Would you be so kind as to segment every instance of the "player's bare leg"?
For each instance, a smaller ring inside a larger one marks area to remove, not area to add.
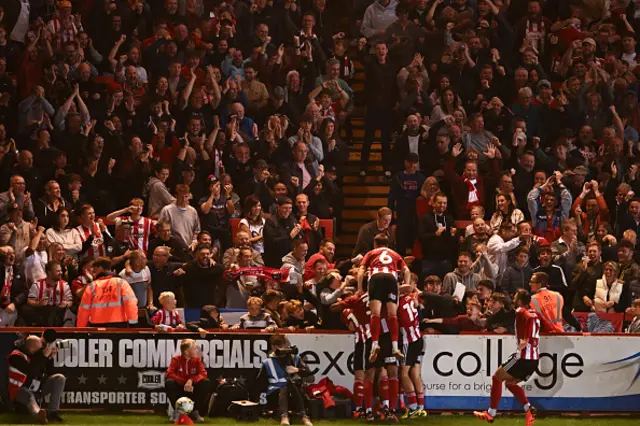
[[[375,362],[380,351],[379,340],[380,333],[381,329],[381,321],[380,317],[382,302],[378,300],[370,300],[369,306],[371,313],[370,324],[372,344],[371,351],[369,357],[369,362]]]
[[[404,359],[404,356],[398,347],[398,342],[399,330],[397,314],[397,304],[394,302],[386,302],[387,318],[387,323],[392,343],[392,353],[395,358],[400,361]]]
[[[526,426],[531,426],[535,423],[536,410],[529,402],[522,388],[518,384],[521,380],[512,376],[503,369],[503,367],[499,367],[493,377],[492,380],[490,407],[487,411],[474,411],[474,416],[482,420],[488,421],[489,423],[493,422],[497,413],[497,409],[502,395],[503,383],[505,383],[507,388],[522,405],[526,414]]]

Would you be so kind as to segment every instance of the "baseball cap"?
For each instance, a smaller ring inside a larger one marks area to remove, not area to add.
[[[211,174],[207,179],[207,182],[210,184],[218,182],[219,180],[215,175]]]
[[[61,0],[63,1],[58,2],[58,8],[72,8],[72,3],[66,0]]]
[[[285,98],[285,91],[283,87],[279,86],[278,86],[273,89],[273,96],[276,100],[280,100]]]
[[[543,79],[537,83],[537,88],[539,89],[544,86],[551,88],[552,86],[549,80]]]
[[[277,205],[292,204],[292,200],[288,197],[284,196],[277,196],[275,200]]]
[[[405,160],[412,163],[416,163],[419,162],[419,156],[415,153],[409,153],[406,158]]]
[[[596,43],[594,39],[592,38],[585,38],[582,42],[582,44],[590,44],[594,46],[596,46]]]

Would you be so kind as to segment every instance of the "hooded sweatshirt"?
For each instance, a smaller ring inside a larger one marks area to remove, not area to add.
[[[282,269],[286,269],[289,270],[289,279],[292,284],[304,283],[303,274],[304,276],[305,259],[297,260],[294,256],[292,252],[290,252],[282,258]]]
[[[384,6],[381,2],[381,0],[376,0],[374,3],[367,7],[361,26],[361,32],[366,38],[370,38],[374,36],[378,33],[387,29],[387,27],[397,20],[397,16],[395,15],[395,11],[397,4],[397,0],[391,0],[388,5]]]
[[[453,295],[457,283],[459,282],[465,286],[467,290],[476,290],[478,282],[482,280],[482,278],[479,274],[471,272],[464,277],[457,267],[453,272],[446,274],[443,281],[442,290],[442,294]]]
[[[150,178],[145,187],[145,193],[148,199],[148,210],[150,218],[157,218],[159,215],[162,208],[176,201],[175,197],[170,194],[165,184],[154,176]]]
[[[529,282],[532,275],[533,271],[529,263],[525,264],[523,267],[519,267],[515,262],[509,266],[503,274],[499,288],[505,293],[512,295],[519,289],[523,288],[524,289],[529,290]]]

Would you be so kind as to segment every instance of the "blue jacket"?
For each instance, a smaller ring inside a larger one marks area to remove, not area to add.
[[[288,375],[284,367],[282,367],[273,354],[270,354],[267,358],[263,360],[263,371],[265,372],[268,379],[268,383],[267,394],[269,394],[276,390],[287,386],[287,379]],[[299,368],[301,359],[299,355],[296,355],[294,361],[294,366]]]

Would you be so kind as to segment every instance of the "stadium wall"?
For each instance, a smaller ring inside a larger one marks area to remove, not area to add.
[[[55,361],[56,369],[68,377],[63,403],[64,408],[157,409],[165,408],[164,373],[182,338],[195,337],[200,346],[210,379],[237,378],[250,390],[261,363],[268,350],[268,333],[213,333],[202,339],[193,334],[159,333],[144,331],[74,331],[59,329],[59,339],[70,339],[71,347],[60,351]],[[640,412],[640,341],[639,337],[620,335],[567,335],[542,337],[539,371],[524,385],[527,393],[538,408],[547,411]],[[425,355],[422,366],[427,408],[434,410],[470,410],[488,407],[492,373],[516,350],[514,336],[493,335],[426,335]],[[300,348],[317,380],[326,376],[337,384],[352,388],[353,335],[339,333],[287,333],[291,342]],[[5,360],[18,336],[16,331],[0,331],[0,358]],[[500,409],[517,411],[521,409],[506,389]],[[0,383],[6,384],[6,370],[0,368]],[[6,398],[6,386],[2,385],[0,393]]]

